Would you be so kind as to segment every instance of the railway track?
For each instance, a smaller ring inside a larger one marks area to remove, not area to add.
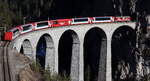
[[[12,74],[10,61],[9,57],[9,53],[7,52],[9,52],[8,48],[9,44],[9,42],[4,42],[2,45],[2,55],[1,53],[2,57],[1,59],[2,63],[2,67],[3,75],[1,78],[3,78],[0,80],[5,81],[15,81],[13,79],[13,75]]]

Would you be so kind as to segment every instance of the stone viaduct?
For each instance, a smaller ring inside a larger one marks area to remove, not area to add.
[[[31,59],[36,60],[38,57],[39,59],[38,59],[45,70],[49,67],[50,72],[56,72],[60,74],[64,73],[70,77],[72,81],[86,81],[86,77],[88,74],[87,68],[90,72],[90,81],[112,81],[112,67],[113,57],[117,56],[114,51],[114,55],[112,50],[117,50],[124,45],[128,47],[134,46],[135,40],[135,23],[133,22],[122,22],[118,23],[107,23],[93,24],[77,25],[60,27],[44,29],[36,31],[31,32],[21,35],[11,42],[11,44],[17,51],[22,53]],[[116,45],[117,39],[119,40],[121,36],[124,38],[122,41],[127,41],[125,45],[124,42],[119,48],[117,45],[112,46],[114,42]],[[42,59],[39,58],[37,54],[39,50],[44,49],[45,53],[44,57],[41,57]],[[44,48],[43,46],[39,44],[44,44],[45,46]]]

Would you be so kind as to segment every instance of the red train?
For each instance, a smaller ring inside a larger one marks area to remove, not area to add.
[[[23,25],[18,26],[13,28],[7,32],[5,32],[4,39],[5,40],[12,40],[19,36],[19,35],[30,32],[35,31],[42,29],[56,27],[66,26],[75,25],[88,24],[101,23],[116,22],[126,22],[131,21],[131,18],[128,16],[123,16],[117,17],[109,16],[107,17],[89,17],[79,18],[65,19],[51,20],[47,21],[43,21],[31,23]]]

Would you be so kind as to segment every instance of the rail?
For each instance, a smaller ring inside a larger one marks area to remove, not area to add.
[[[2,79],[2,81],[14,81],[14,77],[12,76],[14,76],[12,72],[10,61],[9,56],[9,52],[8,45],[9,47],[9,42],[4,42],[2,46],[3,46],[2,53],[2,65],[3,77],[1,77]]]

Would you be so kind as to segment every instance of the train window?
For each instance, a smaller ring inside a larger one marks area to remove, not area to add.
[[[87,22],[88,20],[88,18],[82,18],[78,19],[74,19],[74,22]]]
[[[29,25],[26,25],[22,26],[23,30],[24,31],[28,31],[26,30],[32,29],[32,25],[30,23]]]
[[[19,29],[17,29],[13,31],[13,36],[15,36],[19,33]]]
[[[58,24],[58,21],[54,21],[53,24]]]
[[[37,27],[48,26],[48,22],[39,22],[38,24],[37,22]]]
[[[96,21],[107,20],[111,20],[111,18],[109,17],[96,17],[95,19]]]

